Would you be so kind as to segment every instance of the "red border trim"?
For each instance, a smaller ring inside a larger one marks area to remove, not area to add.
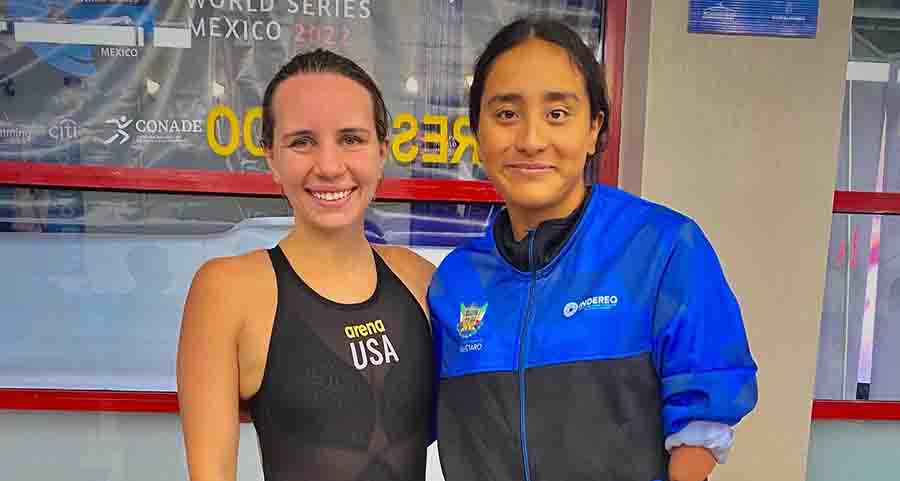
[[[178,413],[177,393],[171,392],[140,392],[35,389],[0,389],[0,410],[66,411],[109,412]],[[877,421],[900,421],[900,401],[867,401],[813,400],[811,416],[812,420],[854,420]],[[242,413],[242,421],[248,421],[247,413]]]
[[[11,410],[44,410],[63,411],[173,413],[178,412],[178,403],[176,393],[168,392],[133,392],[37,389],[0,389],[0,409]]]
[[[73,390],[33,389],[0,389],[0,410],[59,411],[132,413],[164,413],[173,414],[179,412],[177,393],[171,392]],[[241,403],[240,422],[251,422],[246,403]]]
[[[609,136],[607,146],[598,174],[598,182],[617,187],[619,174],[622,106],[622,99],[624,72],[624,62],[627,14],[627,0],[608,0],[607,4],[605,22],[606,28],[604,42],[604,61],[609,85],[612,87],[609,92],[610,102]]]
[[[877,421],[900,421],[900,401],[849,401],[827,400],[815,400],[812,407],[812,420],[854,420]]]
[[[0,161],[0,185],[26,186],[31,187],[136,191],[276,197],[280,196],[280,188],[267,173],[239,173],[189,169],[145,168],[75,165],[10,161]],[[385,178],[377,194],[378,200],[473,202],[502,202],[501,198],[489,182],[477,181],[412,178]]]
[[[900,214],[900,193],[892,192],[870,192],[848,191],[835,191],[833,201],[833,213],[856,214]]]

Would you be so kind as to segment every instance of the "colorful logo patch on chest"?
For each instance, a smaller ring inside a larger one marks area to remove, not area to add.
[[[457,328],[459,335],[464,338],[471,337],[479,331],[483,324],[483,319],[489,304],[485,303],[484,305],[478,306],[474,304],[467,306],[463,304],[460,305],[460,316]]]

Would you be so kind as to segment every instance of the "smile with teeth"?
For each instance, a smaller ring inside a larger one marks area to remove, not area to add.
[[[318,199],[328,201],[336,201],[344,199],[352,193],[353,189],[348,190],[333,192],[319,192],[311,191],[311,194]]]

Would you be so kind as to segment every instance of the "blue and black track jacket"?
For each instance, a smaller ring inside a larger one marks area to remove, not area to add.
[[[507,249],[499,249],[498,221],[509,221],[505,211],[496,216],[482,238],[468,242],[450,253],[437,270],[428,295],[439,361],[438,443],[443,472],[447,481],[551,481],[566,480],[651,481],[668,479],[664,438],[696,420],[734,425],[753,408],[757,400],[756,367],[748,347],[740,310],[710,243],[696,224],[681,214],[615,189],[595,184],[557,247],[548,247],[558,226],[546,222],[523,239],[527,262],[517,264]]]

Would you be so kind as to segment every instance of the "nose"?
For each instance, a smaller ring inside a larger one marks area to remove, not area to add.
[[[516,138],[516,147],[518,151],[526,155],[531,156],[537,155],[547,147],[547,142],[544,122],[527,114],[520,123]]]
[[[315,170],[318,175],[324,178],[337,178],[343,175],[347,170],[347,166],[341,154],[338,150],[337,146],[332,143],[322,145],[315,166]]]

